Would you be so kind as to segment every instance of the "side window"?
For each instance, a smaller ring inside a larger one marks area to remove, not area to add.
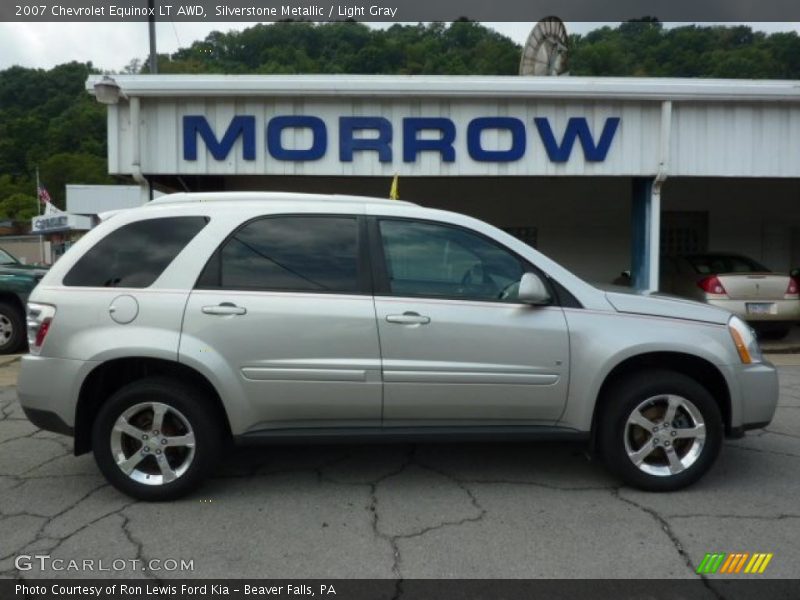
[[[386,219],[379,222],[390,292],[395,295],[460,298],[475,300],[516,301],[519,280],[526,269],[524,264],[506,249],[478,235],[459,228],[425,222]]]
[[[111,232],[98,242],[81,257],[65,276],[63,282],[65,286],[146,288],[154,282],[184,248],[208,222],[207,217],[170,217],[144,220],[127,224]]]
[[[355,293],[361,291],[358,252],[358,222],[355,217],[321,216],[265,217],[247,224],[233,234],[215,254],[198,281],[198,287],[238,290],[297,291]]]

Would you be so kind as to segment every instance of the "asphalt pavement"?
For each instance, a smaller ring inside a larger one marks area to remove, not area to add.
[[[32,578],[77,577],[454,578],[699,578],[695,571],[707,552],[774,553],[765,574],[751,577],[797,578],[800,568],[800,355],[775,355],[780,366],[781,396],[776,418],[769,427],[725,443],[719,462],[703,480],[687,490],[666,494],[647,493],[623,487],[601,465],[588,460],[581,445],[563,443],[422,445],[288,446],[237,450],[198,493],[179,501],[155,504],[132,501],[106,484],[90,455],[72,457],[70,438],[37,430],[26,420],[16,400],[15,385],[19,362],[14,356],[0,361],[0,576]],[[705,575],[712,585],[730,575]],[[92,572],[84,569],[86,560],[94,560]]]

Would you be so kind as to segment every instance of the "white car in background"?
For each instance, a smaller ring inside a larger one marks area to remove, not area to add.
[[[682,256],[676,258],[662,257],[660,290],[666,293],[698,300],[727,310],[741,317],[765,337],[783,338],[792,326],[800,322],[800,282],[788,274],[776,273],[752,259],[741,255],[721,253],[706,253]]]

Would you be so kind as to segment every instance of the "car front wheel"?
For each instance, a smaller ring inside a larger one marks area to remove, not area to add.
[[[638,488],[654,491],[667,491],[679,489],[694,483],[711,467],[719,453],[723,436],[723,425],[719,407],[709,392],[696,381],[682,374],[670,371],[648,370],[613,385],[604,399],[598,433],[603,456],[608,467],[626,483]]]
[[[201,391],[172,379],[154,377],[130,383],[114,394],[102,407],[94,423],[92,434],[93,451],[99,468],[112,485],[134,498],[153,501],[173,499],[184,495],[195,489],[212,470],[218,459],[222,448],[220,431],[214,420],[214,411],[210,401]]]

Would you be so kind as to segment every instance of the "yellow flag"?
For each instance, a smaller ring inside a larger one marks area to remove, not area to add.
[[[395,175],[392,181],[389,197],[390,199],[397,200],[399,199],[398,175]]]

